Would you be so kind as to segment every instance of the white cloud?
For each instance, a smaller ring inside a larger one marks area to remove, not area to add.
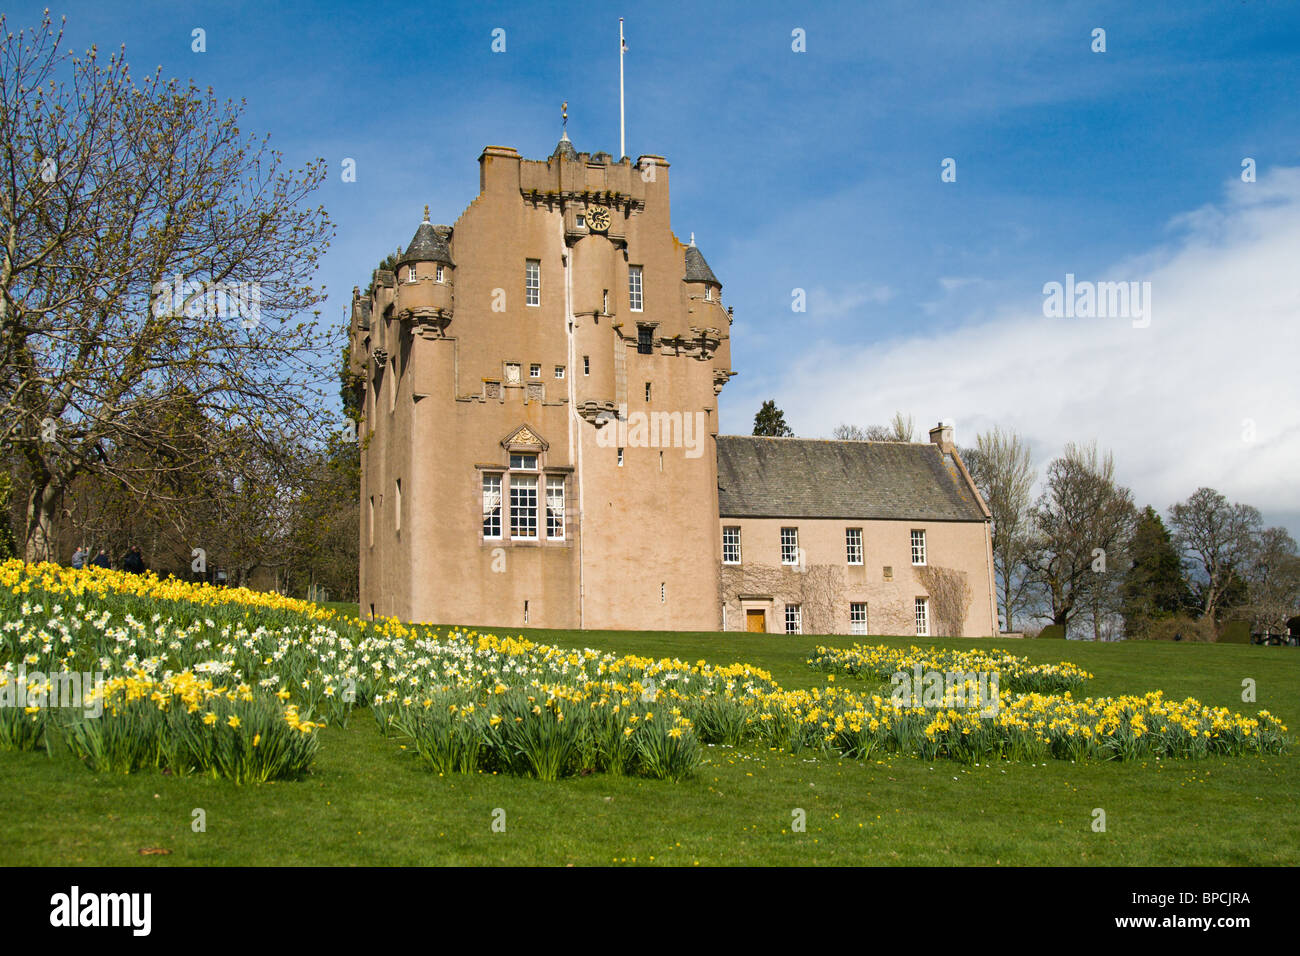
[[[994,424],[1015,427],[1034,444],[1040,471],[1067,441],[1096,441],[1114,452],[1121,480],[1132,487],[1139,503],[1151,503],[1161,510],[1205,484],[1263,509],[1266,520],[1294,524],[1300,515],[1300,378],[1296,366],[1300,320],[1300,169],[1275,169],[1254,184],[1228,183],[1221,201],[1171,220],[1168,244],[1140,252],[1101,275],[1077,275],[1079,281],[1151,281],[1151,323],[1139,329],[1126,319],[1044,318],[1040,291],[1044,283],[1065,280],[1062,274],[1027,280],[1026,292],[992,320],[972,323],[944,333],[920,333],[862,349],[820,344],[798,358],[772,392],[785,396],[783,408],[797,435],[827,435],[837,422],[885,422],[896,408],[913,413],[926,429],[941,417],[955,419],[959,443]]]

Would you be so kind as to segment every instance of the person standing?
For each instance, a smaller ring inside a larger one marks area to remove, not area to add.
[[[105,549],[101,547],[95,556],[90,562],[90,565],[107,569],[111,567],[111,563],[108,555]]]
[[[122,561],[122,569],[130,573],[139,574],[143,573],[145,569],[139,547],[132,544],[127,550]]]
[[[79,570],[84,569],[90,556],[88,550],[84,544],[81,544],[74,553],[71,560],[71,566],[75,569]]]

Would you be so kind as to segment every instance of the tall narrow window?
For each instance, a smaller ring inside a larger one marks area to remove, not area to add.
[[[608,290],[603,290],[602,301],[602,314],[609,315],[609,294]]]
[[[653,328],[649,326],[638,325],[638,335],[637,350],[639,354],[653,354]]]
[[[926,539],[924,530],[911,530],[911,556],[912,564],[920,566],[927,564],[926,551]]]
[[[798,528],[781,528],[780,532],[781,550],[781,560],[783,565],[797,565],[799,556],[798,537]]]
[[[800,604],[787,604],[785,607],[785,633],[790,634],[802,634],[802,617]]]
[[[928,611],[928,598],[918,596],[915,600],[915,610],[916,636],[929,636]]]
[[[416,282],[418,277],[416,265],[413,263],[408,266],[407,281],[410,282]]]
[[[863,557],[862,528],[846,528],[846,560],[849,565],[863,565]]]
[[[375,505],[374,496],[370,496],[369,500],[368,517],[368,545],[373,547],[374,541],[375,511]]]
[[[725,526],[723,530],[722,540],[723,544],[722,560],[724,564],[741,564],[741,530],[739,526]]]
[[[538,484],[536,476],[512,474],[510,482],[510,501],[511,509],[510,516],[511,538],[516,539],[536,539],[538,535]]]
[[[624,463],[624,448],[620,446],[617,450],[617,466],[622,467]]]
[[[642,312],[643,306],[642,266],[634,265],[629,267],[629,307],[632,312]]]
[[[397,478],[395,485],[395,532],[400,533],[401,528],[402,508],[402,486],[401,479]]]
[[[526,306],[540,306],[540,260],[527,260],[525,282]]]
[[[501,507],[502,503],[502,475],[484,475],[482,481],[482,519],[483,537],[489,539],[498,539],[502,537]]]
[[[651,401],[652,390],[652,386],[650,382],[645,382],[645,400],[647,403]]]
[[[563,540],[565,535],[564,525],[565,513],[565,479],[561,477],[547,477],[546,488],[546,528],[547,538],[553,540]]]
[[[583,358],[584,376],[590,376],[590,361],[589,356],[584,355]]]
[[[443,283],[445,279],[444,266],[440,264],[436,266],[436,275],[435,273],[436,282]]]
[[[851,603],[850,608],[850,634],[855,635],[865,635],[868,633],[867,626],[867,605],[864,601],[860,603]]]

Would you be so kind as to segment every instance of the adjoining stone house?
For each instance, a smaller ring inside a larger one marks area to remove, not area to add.
[[[954,446],[952,427],[941,425],[930,431],[931,443],[831,441],[740,436],[718,436],[719,510],[722,545],[721,586],[725,629],[786,633],[880,634],[935,636],[987,636],[998,633],[988,512]]]
[[[423,221],[393,270],[375,270],[369,295],[353,290],[350,370],[363,382],[360,588],[362,613],[438,623],[482,626],[713,631],[754,626],[781,633],[788,614],[799,630],[849,633],[859,625],[863,603],[871,632],[916,633],[916,598],[935,600],[949,570],[971,590],[960,634],[996,633],[986,515],[947,436],[946,445],[776,441],[718,436],[718,399],[730,376],[731,311],[721,302],[721,285],[694,242],[682,243],[670,228],[669,165],[661,156],[614,159],[607,153],[578,152],[565,135],[546,160],[527,160],[511,147],[488,146],[480,156],[480,192],[452,227]],[[862,529],[863,566],[844,560],[845,518]],[[783,527],[797,528],[800,565],[783,564],[780,542]],[[955,617],[928,610],[928,633],[958,632]],[[909,556],[912,529],[926,534],[927,563],[913,566]],[[724,535],[739,527],[742,563],[724,561]],[[837,474],[825,454],[838,455],[845,467]],[[825,445],[823,456],[796,450]]]

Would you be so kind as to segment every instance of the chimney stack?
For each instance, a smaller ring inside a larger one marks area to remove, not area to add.
[[[954,427],[952,421],[942,420],[933,428],[929,430],[930,442],[939,446],[941,453],[946,455],[951,453],[955,450]]]

